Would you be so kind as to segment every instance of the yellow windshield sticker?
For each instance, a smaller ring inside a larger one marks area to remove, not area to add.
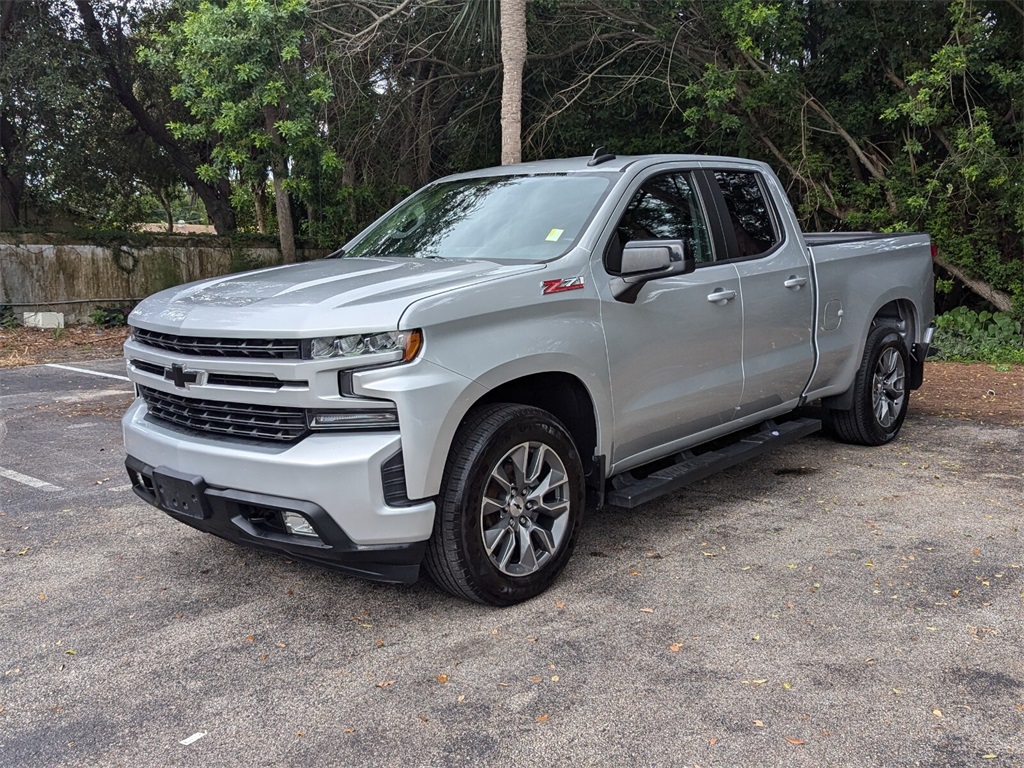
[[[558,241],[564,232],[564,229],[552,228],[545,239],[548,241],[554,242]]]

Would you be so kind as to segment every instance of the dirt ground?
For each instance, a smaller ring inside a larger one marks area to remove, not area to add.
[[[915,414],[964,419],[988,425],[1024,426],[1024,366],[994,366],[979,363],[973,364],[931,362],[927,367],[924,386],[912,395],[912,409]],[[57,331],[21,328],[0,330],[0,369],[47,363],[62,363],[119,356],[128,328],[99,329],[93,326],[74,326]]]

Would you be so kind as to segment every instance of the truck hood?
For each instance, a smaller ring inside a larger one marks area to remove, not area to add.
[[[502,264],[484,261],[398,258],[327,259],[221,277],[167,289],[144,300],[130,315],[130,323],[150,330],[180,334],[211,335],[227,334],[245,337],[305,337],[397,328],[399,319],[410,303],[436,294],[526,272],[542,270],[545,264]]]

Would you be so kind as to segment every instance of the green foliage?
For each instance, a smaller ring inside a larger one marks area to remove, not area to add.
[[[936,328],[933,344],[939,351],[939,359],[964,362],[980,361],[990,363],[1024,363],[1024,338],[1022,334],[1022,324],[1005,313],[976,312],[965,307],[960,307],[936,318]]]
[[[21,327],[21,323],[14,312],[12,307],[7,304],[0,304],[0,328],[5,329],[13,329]]]
[[[132,305],[120,304],[122,305],[99,305],[95,307],[89,315],[90,322],[95,325],[105,328],[120,327],[127,325],[127,318],[133,308]]]
[[[153,140],[141,133],[104,85],[101,63],[91,54],[75,22],[75,7],[66,0],[23,0],[6,4],[4,16],[11,19],[0,42],[0,173],[14,181],[14,188],[20,191],[21,225],[71,221],[87,227],[127,227],[145,219],[142,197],[179,182],[173,169]],[[110,44],[120,49],[131,44],[119,38]],[[135,20],[134,9],[125,8],[122,14]],[[141,80],[136,84],[141,94],[149,89]]]
[[[302,50],[308,44],[307,25],[308,7],[305,0],[229,0],[223,3],[202,1],[158,39],[159,44],[142,52],[145,58],[175,67],[179,79],[170,92],[188,106],[192,119],[172,122],[169,129],[180,139],[211,141],[214,145],[208,161],[198,169],[199,176],[210,184],[226,176],[239,179],[232,200],[242,210],[254,211],[259,192],[268,184],[268,169],[275,169],[289,195],[308,203],[313,186],[310,177],[329,177],[337,184],[342,162],[328,144],[323,127],[323,110],[333,97],[331,81],[315,63],[303,59]],[[242,219],[256,224],[253,214],[243,213]]]

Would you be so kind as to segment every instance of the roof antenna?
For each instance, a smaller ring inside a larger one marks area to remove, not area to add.
[[[605,146],[599,146],[594,152],[591,159],[588,161],[587,165],[591,167],[617,158],[615,155],[607,152]]]

